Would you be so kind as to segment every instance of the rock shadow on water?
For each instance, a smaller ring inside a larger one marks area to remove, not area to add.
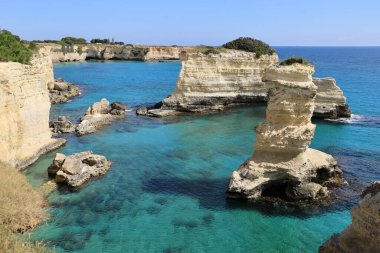
[[[215,210],[222,211],[231,209],[250,210],[254,210],[269,216],[271,215],[280,216],[292,216],[300,218],[306,218],[311,216],[320,215],[328,211],[337,211],[346,210],[356,203],[355,194],[347,194],[347,200],[343,200],[337,195],[332,198],[333,201],[328,203],[323,202],[319,203],[306,201],[294,203],[275,198],[268,197],[258,200],[254,200],[227,198],[226,190],[229,182],[229,178],[209,179],[200,179],[190,180],[178,178],[154,178],[144,182],[143,189],[144,191],[155,194],[178,195],[185,195],[198,200],[201,207],[210,210]],[[210,223],[211,217],[204,217],[204,224]],[[178,222],[178,219],[174,224],[186,226],[187,222]],[[341,189],[342,192],[347,192],[347,189]]]

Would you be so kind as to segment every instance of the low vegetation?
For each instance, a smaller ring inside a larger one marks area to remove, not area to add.
[[[0,252],[19,253],[29,252],[36,253],[49,252],[44,246],[43,244],[38,242],[34,243],[27,242],[20,237],[18,233],[22,233],[34,228],[47,218],[44,211],[45,203],[43,196],[36,191],[27,181],[26,177],[17,171],[0,168]]]
[[[87,44],[87,43],[86,39],[82,38],[70,37],[65,37],[61,39],[61,43],[64,44],[68,45],[81,44]]]
[[[310,65],[310,64],[306,59],[302,58],[295,57],[291,57],[291,58],[286,59],[280,62],[281,67],[282,66],[286,66],[298,63],[299,64],[306,65]]]
[[[24,43],[21,41],[19,36],[14,35],[10,32],[6,30],[0,30],[0,62],[18,62],[24,64],[29,64],[34,50],[36,50],[36,45],[33,43]]]
[[[247,37],[241,37],[237,39],[236,39],[225,44],[222,47],[229,49],[241,50],[244,51],[251,52],[255,53],[257,58],[258,58],[263,55],[271,55],[275,53],[275,50],[272,48],[267,44],[259,40]]]

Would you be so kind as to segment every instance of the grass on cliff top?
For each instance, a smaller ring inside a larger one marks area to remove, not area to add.
[[[267,44],[259,40],[248,37],[241,37],[237,39],[236,39],[225,44],[222,47],[229,49],[232,49],[244,51],[251,52],[255,53],[257,58],[258,58],[263,55],[273,55],[276,51]]]
[[[297,57],[292,57],[287,59],[286,59],[280,62],[280,65],[283,66],[287,66],[298,63],[299,64],[306,65],[310,65],[310,64],[306,59]]]
[[[18,62],[24,64],[29,64],[34,50],[36,49],[36,45],[33,43],[23,43],[18,36],[14,35],[10,32],[6,30],[0,30],[0,62]]]
[[[24,175],[14,170],[0,168],[0,252],[15,252],[19,253],[28,252],[36,253],[49,252],[41,242],[32,243],[24,241],[17,233],[22,233],[34,228],[47,218],[44,209],[46,203],[43,196],[30,185]]]

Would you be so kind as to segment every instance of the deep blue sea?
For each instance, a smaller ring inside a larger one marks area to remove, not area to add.
[[[301,56],[307,58],[316,66],[316,77],[334,77],[344,93],[354,114],[353,119],[345,123],[315,121],[317,128],[312,147],[328,152],[339,160],[349,185],[337,191],[337,203],[329,208],[310,209],[303,211],[268,206],[227,199],[225,194],[231,173],[252,154],[255,137],[254,129],[257,124],[265,120],[265,106],[254,105],[232,109],[218,114],[171,117],[165,119],[138,117],[130,112],[126,118],[94,134],[81,137],[69,136],[67,145],[57,151],[67,154],[88,150],[104,155],[114,163],[106,176],[92,181],[78,192],[58,191],[49,196],[51,220],[41,226],[30,235],[33,240],[44,240],[50,245],[55,245],[56,252],[166,252],[317,252],[320,245],[334,233],[342,231],[351,221],[349,210],[358,200],[358,195],[365,185],[380,177],[380,47],[357,48],[341,47],[278,47],[277,51],[282,59],[291,56]],[[69,115],[72,121],[76,121],[92,103],[104,97],[111,101],[122,101],[132,108],[145,104],[150,105],[161,100],[174,90],[180,67],[180,62],[153,63],[113,61],[59,64],[54,67],[55,76],[79,84],[83,91],[83,95],[66,104],[52,106],[51,118],[55,118],[59,115]],[[41,158],[25,172],[32,183],[37,186],[47,181],[47,168],[53,159],[55,151]]]

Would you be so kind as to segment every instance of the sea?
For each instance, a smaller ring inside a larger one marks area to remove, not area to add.
[[[93,180],[76,192],[63,188],[49,196],[49,220],[27,236],[32,240],[42,240],[57,252],[79,252],[83,253],[104,252],[154,253],[221,252],[317,252],[320,245],[335,233],[339,233],[351,223],[350,208],[358,203],[360,193],[371,181],[380,180],[380,47],[277,47],[276,51],[282,59],[293,56],[306,58],[315,65],[315,77],[334,77],[339,87],[343,90],[353,114],[352,119],[335,121],[313,120],[317,127],[311,147],[331,154],[339,161],[348,184],[336,191],[334,203],[326,208],[322,206],[298,208],[281,204],[256,203],[226,198],[226,191],[232,172],[254,152],[255,126],[265,121],[265,105],[252,105],[232,108],[219,113],[153,118],[138,116],[133,112],[128,112],[126,118],[115,122],[94,134],[78,137],[74,135],[66,136],[68,142],[64,147],[43,156],[24,172],[32,184],[37,187],[48,181],[47,168],[57,152],[68,154],[89,150],[105,156],[112,161],[112,166],[106,175]],[[51,119],[56,119],[60,115],[67,115],[75,123],[95,101],[106,98],[110,101],[121,101],[131,109],[144,105],[152,105],[166,97],[174,90],[181,66],[180,62],[95,61],[91,62],[58,64],[54,66],[54,75],[79,85],[82,90],[82,95],[65,104],[53,105],[51,109]]]

